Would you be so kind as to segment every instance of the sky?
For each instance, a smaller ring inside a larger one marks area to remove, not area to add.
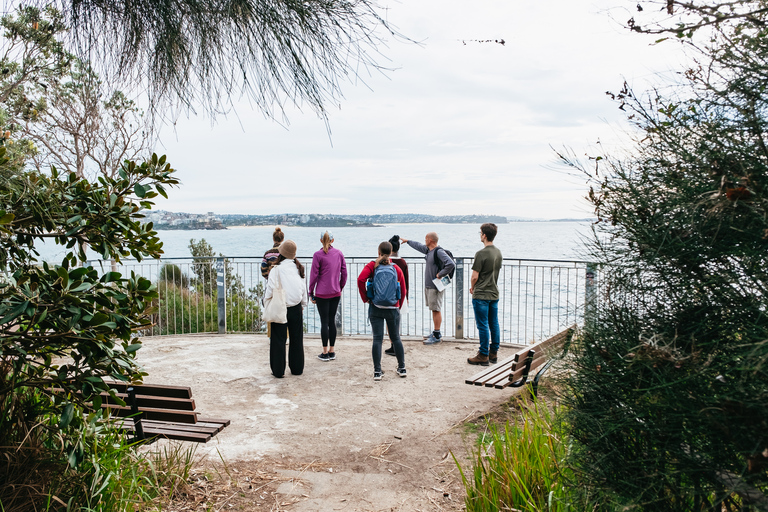
[[[174,212],[262,214],[291,213],[352,214],[415,213],[438,215],[481,214],[543,219],[590,217],[585,180],[558,165],[554,149],[570,148],[577,155],[616,151],[625,145],[628,127],[622,111],[604,94],[619,90],[625,80],[637,91],[647,90],[660,73],[679,68],[682,60],[676,43],[652,44],[654,38],[631,33],[621,25],[632,16],[636,1],[520,0],[421,0],[414,2],[382,2],[388,22],[420,45],[390,38],[377,62],[393,71],[382,73],[374,70],[354,82],[342,83],[343,96],[337,105],[328,105],[328,125],[309,109],[287,108],[289,126],[270,120],[243,101],[227,117],[182,117],[163,128],[158,153],[165,153],[183,183],[155,208]],[[505,44],[476,42],[503,39]]]

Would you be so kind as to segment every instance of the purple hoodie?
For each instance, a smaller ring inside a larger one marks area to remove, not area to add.
[[[337,297],[341,295],[341,291],[345,285],[347,280],[347,272],[345,259],[341,251],[336,249],[331,246],[327,254],[322,249],[314,253],[312,262],[309,285],[309,295],[320,298],[327,299]]]

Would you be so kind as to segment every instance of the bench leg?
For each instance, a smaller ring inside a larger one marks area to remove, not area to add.
[[[134,423],[134,440],[139,441],[145,441],[145,435],[142,423],[142,414],[138,409],[136,398],[136,393],[134,387],[129,387],[127,390],[129,397],[133,421]]]
[[[538,388],[539,380],[541,377],[548,369],[554,362],[554,359],[550,359],[541,369],[537,374],[533,381],[532,386],[532,392],[534,397],[536,397]]]
[[[521,379],[509,385],[509,387],[519,387],[524,386],[527,380],[533,360],[535,354],[535,350],[530,350],[526,356],[524,370]],[[510,379],[511,381],[512,374],[510,374]]]

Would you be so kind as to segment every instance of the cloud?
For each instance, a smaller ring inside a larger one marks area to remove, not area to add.
[[[321,118],[288,107],[290,125],[287,129],[240,104],[237,118],[221,119],[212,128],[208,119],[183,119],[163,133],[163,151],[179,172],[184,185],[157,207],[174,211],[266,214],[287,211],[303,213],[364,213],[415,212],[434,214],[482,213],[543,218],[585,216],[584,183],[557,170],[552,147],[572,147],[578,155],[601,139],[604,148],[620,148],[620,135],[627,127],[621,112],[605,95],[606,90],[619,88],[625,78],[640,85],[656,71],[671,69],[681,59],[673,46],[655,47],[642,37],[624,31],[600,9],[610,4],[602,0],[592,5],[564,0],[525,3],[482,0],[474,2],[428,0],[388,5],[387,18],[422,46],[392,40],[382,52],[391,59],[384,63],[395,71],[366,74],[363,83],[347,84],[341,105],[329,107],[330,136]],[[476,41],[504,38],[504,45]]]

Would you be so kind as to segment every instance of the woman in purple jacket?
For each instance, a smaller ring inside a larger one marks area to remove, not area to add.
[[[335,351],[336,329],[335,318],[341,295],[342,290],[346,283],[347,277],[346,263],[342,252],[332,247],[334,239],[331,233],[325,231],[321,236],[322,249],[317,251],[313,256],[309,285],[309,295],[312,302],[316,304],[321,323],[321,336],[323,348],[323,353],[317,356],[319,360],[326,362],[336,359]]]

